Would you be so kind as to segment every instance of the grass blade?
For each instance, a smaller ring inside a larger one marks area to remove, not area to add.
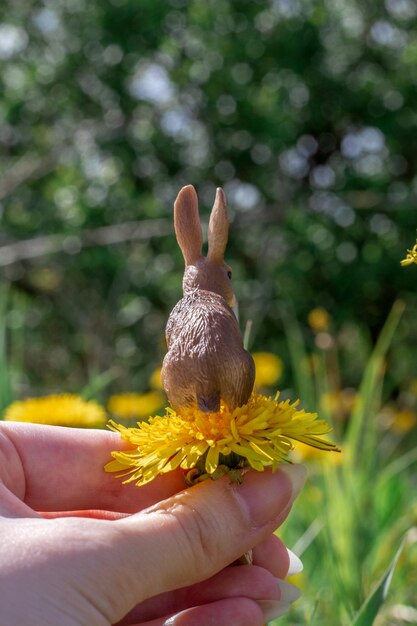
[[[403,550],[406,540],[406,536],[402,541],[391,563],[374,590],[364,603],[351,624],[351,626],[372,626],[373,623],[379,611],[387,596],[388,592],[396,566]]]
[[[121,370],[117,366],[113,366],[106,371],[92,374],[86,386],[82,390],[80,394],[85,400],[95,399],[97,400],[101,392],[111,383],[121,375]]]
[[[351,453],[352,464],[357,464],[361,459],[373,457],[372,452],[375,448],[376,444],[377,425],[372,416],[376,414],[381,397],[384,374],[384,360],[405,307],[403,301],[396,301],[393,306],[376,344],[365,371],[359,390],[360,401],[352,414],[347,435],[347,443]]]
[[[297,321],[295,314],[291,315],[287,310],[282,309],[282,318],[288,345],[293,374],[296,385],[297,395],[301,400],[306,409],[312,411],[316,410],[315,383],[308,366],[309,360],[300,326]]]

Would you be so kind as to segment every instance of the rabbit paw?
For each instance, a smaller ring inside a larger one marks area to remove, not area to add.
[[[243,477],[241,469],[237,468],[231,468],[226,465],[219,465],[215,471],[211,476],[214,481],[223,476],[228,475],[231,483],[238,484],[242,484]]]

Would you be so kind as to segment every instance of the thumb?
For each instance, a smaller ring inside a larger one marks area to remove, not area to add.
[[[242,485],[231,484],[227,477],[217,481],[208,480],[165,500],[150,508],[115,523],[122,532],[120,555],[125,574],[131,572],[130,586],[133,604],[166,591],[194,584],[211,576],[235,560],[271,533],[286,517],[294,500],[305,481],[306,471],[302,465],[283,465],[274,473],[267,471],[261,473],[250,471],[245,474]]]

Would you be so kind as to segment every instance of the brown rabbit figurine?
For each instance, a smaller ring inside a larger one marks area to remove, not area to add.
[[[174,221],[176,237],[185,259],[185,270],[183,280],[183,297],[172,310],[166,328],[166,336],[168,351],[164,359],[161,374],[163,385],[172,406],[177,411],[184,407],[197,407],[204,412],[211,413],[219,411],[221,399],[231,410],[246,403],[250,396],[254,385],[255,367],[251,355],[244,349],[242,336],[232,307],[237,304],[231,285],[231,268],[223,261],[228,237],[228,223],[225,194],[222,189],[218,188],[210,217],[208,232],[208,253],[206,258],[202,253],[202,231],[199,217],[197,195],[193,186],[189,185],[179,191],[174,207]]]

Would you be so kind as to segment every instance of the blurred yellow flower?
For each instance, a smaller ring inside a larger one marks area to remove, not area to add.
[[[412,249],[408,249],[407,252],[406,258],[404,259],[400,262],[401,266],[404,266],[409,265],[413,263],[417,264],[417,239],[415,244]]]
[[[266,352],[256,352],[252,354],[255,364],[256,373],[255,380],[255,387],[257,389],[270,386],[276,383],[282,375],[283,369],[283,362],[277,355]]]
[[[308,323],[314,332],[320,332],[325,331],[329,328],[330,322],[330,316],[328,312],[323,308],[319,307],[311,310],[308,316]]]
[[[356,390],[352,388],[346,388],[344,389],[340,389],[326,393],[321,396],[321,408],[327,413],[338,419],[343,420],[347,419],[359,402],[359,396]]]
[[[134,482],[139,486],[151,481],[157,476],[180,467],[185,470],[191,470],[199,464],[200,473],[215,478],[227,467],[249,466],[258,471],[263,471],[266,466],[275,470],[279,463],[287,460],[288,454],[294,446],[294,440],[329,451],[338,451],[336,445],[321,437],[332,429],[325,421],[317,419],[317,414],[297,409],[298,401],[291,404],[289,400],[278,402],[278,395],[273,399],[259,394],[253,393],[247,404],[232,411],[223,403],[218,412],[209,414],[190,408],[185,409],[179,414],[167,407],[165,416],[152,416],[148,422],[139,422],[136,428],[129,428],[111,421],[110,428],[120,434],[122,439],[132,445],[134,449],[112,452],[113,460],[104,467],[107,472],[119,472],[119,476],[127,477],[124,482]]]
[[[104,409],[100,405],[93,401],[87,401],[76,395],[68,394],[57,394],[36,398],[30,398],[12,403],[6,410],[4,416],[4,420],[11,421],[26,422],[53,425],[92,428],[104,426],[106,419],[106,414]]]
[[[107,408],[109,412],[121,419],[140,419],[147,418],[152,414],[163,406],[164,402],[164,397],[158,392],[152,391],[145,393],[128,393],[116,394],[110,397],[108,401]]]
[[[394,431],[401,434],[406,433],[413,429],[417,424],[417,416],[416,412],[410,409],[404,409],[395,411],[392,416],[392,424],[391,426]]]
[[[161,371],[162,369],[163,368],[159,367],[154,370],[149,379],[149,384],[152,389],[163,389],[161,377]]]

